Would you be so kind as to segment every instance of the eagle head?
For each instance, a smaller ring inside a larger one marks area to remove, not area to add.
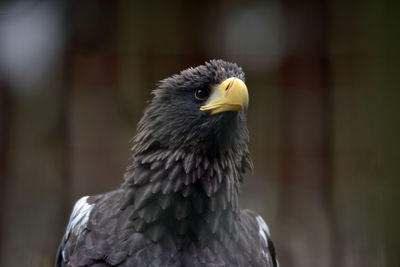
[[[134,140],[135,148],[139,153],[153,147],[164,147],[172,149],[183,149],[196,150],[209,153],[219,153],[230,149],[239,150],[246,150],[248,139],[248,134],[246,126],[246,116],[249,99],[243,71],[238,65],[221,60],[212,60],[195,68],[190,68],[161,81],[158,86],[153,92],[154,96],[138,126],[138,133]]]

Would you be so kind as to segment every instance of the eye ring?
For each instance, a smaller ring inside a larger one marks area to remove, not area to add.
[[[198,90],[197,88],[194,95],[197,100],[201,100],[202,101],[206,100],[209,96],[210,92],[210,90],[206,88],[199,88]]]

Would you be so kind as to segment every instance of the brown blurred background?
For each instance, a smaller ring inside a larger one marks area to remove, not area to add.
[[[271,228],[281,266],[315,267],[352,266],[400,266],[400,200],[399,109],[398,104],[400,75],[399,70],[399,5],[394,1],[365,0],[360,2],[336,0],[204,1],[77,1],[2,1],[0,6],[0,266],[52,266],[56,250],[63,233],[73,204],[80,196],[108,191],[120,184],[130,154],[129,140],[135,133],[136,125],[158,81],[190,66],[196,66],[209,59],[220,58],[236,62],[244,68],[250,95],[248,122],[251,138],[250,147],[255,165],[255,174],[247,176],[242,193],[242,205],[261,213]]]

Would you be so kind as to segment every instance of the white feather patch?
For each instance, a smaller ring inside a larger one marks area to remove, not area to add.
[[[264,256],[264,257],[268,258],[268,241],[267,237],[270,237],[270,233],[269,229],[267,225],[261,216],[257,216],[256,219],[258,223],[259,229],[259,234],[262,240],[264,240],[265,244],[265,251],[263,248],[262,252]]]
[[[87,203],[88,196],[86,196],[79,199],[74,206],[69,222],[67,226],[65,237],[66,237],[67,239],[71,232],[72,233],[78,236],[82,233],[85,228],[86,228],[90,213],[93,207],[94,206]]]
[[[256,219],[259,225],[259,233],[262,238],[267,242],[267,235],[269,238],[270,234],[270,231],[267,225],[261,216],[257,216]]]

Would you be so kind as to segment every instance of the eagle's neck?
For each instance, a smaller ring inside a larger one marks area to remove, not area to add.
[[[162,237],[162,233],[167,233],[201,239],[201,235],[215,235],[221,239],[225,233],[234,233],[235,223],[239,214],[238,198],[240,183],[243,170],[243,155],[238,155],[229,151],[222,154],[215,154],[211,156],[201,152],[189,152],[185,150],[178,150],[159,149],[146,153],[136,154],[125,176],[125,181],[122,186],[130,191],[125,208],[133,209],[132,222],[137,231],[148,231],[154,241]]]

